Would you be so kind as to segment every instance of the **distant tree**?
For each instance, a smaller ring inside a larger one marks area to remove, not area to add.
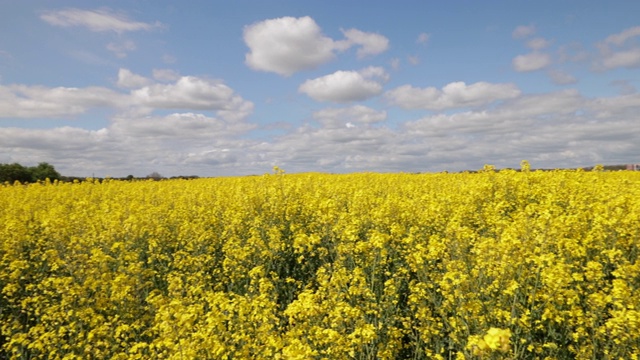
[[[31,181],[35,182],[44,180],[48,178],[52,181],[55,180],[59,180],[62,176],[55,170],[54,166],[53,166],[45,162],[41,162],[37,166],[28,168],[32,177]]]
[[[148,175],[147,174],[147,178],[157,180],[159,180],[163,178],[163,176],[157,172],[156,173],[155,171]]]
[[[48,178],[51,180],[59,180],[63,177],[55,170],[55,167],[45,162],[43,162],[33,167],[25,167],[18,163],[8,164],[0,164],[0,183],[8,182],[12,183],[16,181],[23,183],[42,181]]]
[[[28,182],[32,181],[32,177],[31,173],[29,169],[17,163],[11,164],[0,164],[0,183],[8,182],[12,183],[16,181],[23,182]]]

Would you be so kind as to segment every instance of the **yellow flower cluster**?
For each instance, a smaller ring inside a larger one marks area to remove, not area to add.
[[[474,355],[482,356],[493,351],[498,351],[504,353],[508,352],[510,349],[510,339],[512,335],[509,329],[490,328],[487,333],[482,337],[475,335],[471,336],[467,345],[467,347],[472,349]]]
[[[440,174],[286,174],[278,168],[273,175],[186,180],[124,182],[90,180],[78,183],[44,183],[28,185],[0,185],[0,359],[310,359],[631,359],[640,357],[640,172],[531,171],[527,162],[520,171],[500,170],[488,166],[476,173]]]

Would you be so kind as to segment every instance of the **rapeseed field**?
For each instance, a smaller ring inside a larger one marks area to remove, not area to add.
[[[168,181],[94,181],[0,186],[0,358],[36,359],[637,359],[640,354],[640,172],[531,171],[525,162],[522,171],[485,169],[476,173],[436,174],[289,174]]]

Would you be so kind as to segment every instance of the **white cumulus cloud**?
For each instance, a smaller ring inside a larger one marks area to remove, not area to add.
[[[621,46],[630,39],[635,37],[640,36],[640,26],[636,26],[625,30],[617,34],[614,34],[607,37],[604,42],[610,44]]]
[[[389,39],[379,34],[366,32],[356,29],[341,30],[346,38],[342,40],[335,40],[324,35],[319,25],[309,16],[299,18],[285,17],[265,20],[246,26],[243,35],[245,43],[250,50],[245,56],[245,63],[254,70],[272,72],[285,76],[289,76],[298,71],[313,69],[334,59],[336,52],[343,51],[353,47],[358,47],[357,54],[359,58],[378,54],[387,50],[389,46]]]
[[[313,113],[313,118],[315,119],[326,127],[356,127],[352,123],[363,124],[371,124],[385,121],[387,117],[386,111],[379,111],[363,105],[355,105],[347,108],[328,108]]]
[[[634,48],[632,49],[624,50],[612,52],[603,56],[602,65],[607,69],[612,69],[621,67],[630,68],[640,67],[640,48]]]
[[[130,40],[127,40],[122,42],[112,42],[106,45],[107,49],[115,54],[119,58],[125,58],[128,52],[133,51],[137,48],[134,42]]]
[[[183,76],[178,81],[173,84],[153,84],[131,91],[132,100],[137,104],[153,108],[172,109],[209,110],[227,110],[243,105],[244,101],[239,99],[232,89],[223,83],[211,81],[191,76]]]
[[[619,33],[608,36],[605,40],[600,42],[596,45],[599,50],[599,55],[594,64],[596,69],[607,70],[624,67],[625,68],[635,68],[640,67],[640,46],[637,42],[629,41],[640,36],[640,26],[636,26],[625,30]]]
[[[562,71],[553,69],[548,71],[548,75],[549,75],[554,84],[561,85],[575,84],[578,80],[572,75]]]
[[[526,43],[527,47],[528,47],[533,50],[540,50],[545,48],[549,46],[550,42],[547,40],[541,37],[537,37],[530,40]]]
[[[551,64],[551,58],[549,54],[537,52],[533,52],[528,54],[516,56],[512,61],[512,65],[515,70],[519,72],[527,72],[539,70],[545,68]]]
[[[63,9],[65,10],[50,11],[43,13],[40,18],[51,25],[63,27],[85,27],[94,32],[113,32],[120,33],[144,30],[149,31],[162,25],[157,22],[153,24],[131,20],[126,14],[118,12],[105,8],[94,10],[84,10],[75,8]]]
[[[0,85],[0,117],[11,118],[58,118],[71,116],[83,113],[92,108],[105,107],[117,107],[126,102],[126,96],[109,89],[101,87],[76,88],[72,87],[57,87],[53,88],[42,86],[12,85],[6,86]]]
[[[120,68],[118,74],[117,86],[123,88],[140,88],[150,84],[151,80],[140,75],[134,73],[127,69]]]
[[[166,138],[190,140],[209,138],[216,136],[230,136],[245,132],[256,126],[241,122],[228,122],[222,119],[206,116],[202,114],[187,112],[189,113],[175,113],[164,116],[149,116],[141,118],[116,117],[110,129],[112,132],[129,136],[156,138]]]
[[[534,34],[535,34],[536,30],[535,26],[533,25],[520,25],[515,28],[512,33],[512,37],[516,39],[520,39],[525,38]]]
[[[179,73],[177,71],[170,69],[154,69],[152,73],[153,73],[154,80],[155,79],[161,81],[177,81],[180,77]]]
[[[364,100],[377,95],[381,93],[383,89],[383,82],[388,80],[388,76],[384,69],[377,67],[369,67],[359,71],[337,71],[333,73],[319,78],[307,80],[299,87],[299,91],[318,101],[328,101],[341,103]]]
[[[321,29],[311,17],[306,16],[301,18],[287,17],[266,20],[244,27],[244,41],[250,50],[245,57],[246,64],[253,69],[277,73],[281,75],[288,76],[298,71],[314,68],[333,59],[335,46],[334,41],[330,38],[323,35]]]
[[[520,90],[513,84],[496,84],[484,82],[479,82],[468,85],[463,82],[454,82],[446,85],[440,90],[434,87],[422,88],[417,88],[410,85],[404,85],[389,91],[385,95],[386,99],[391,103],[407,109],[414,109],[441,110],[457,108],[474,107],[489,104],[498,100],[502,100],[514,98],[520,95]]]
[[[87,87],[83,88],[65,87],[54,87],[18,85],[0,86],[0,118],[68,118],[98,108],[110,108],[123,113],[138,114],[147,114],[157,109],[173,109],[215,111],[218,116],[227,121],[241,121],[253,111],[253,103],[244,99],[223,83],[191,76],[180,77],[175,83],[163,84],[134,73],[127,69],[121,68],[118,73],[117,87],[131,89],[128,93],[116,91],[102,87]]]
[[[48,129],[5,127],[0,130],[0,162],[36,163],[41,160],[51,162],[64,175],[88,176],[95,170],[97,176],[144,176],[156,170],[166,176],[183,175],[217,176],[222,175],[262,174],[276,164],[291,173],[307,171],[339,172],[356,171],[397,172],[456,171],[482,168],[483,164],[490,163],[500,167],[517,167],[522,158],[529,160],[533,167],[574,167],[600,163],[628,163],[637,161],[640,145],[636,123],[640,107],[640,94],[594,98],[582,96],[577,90],[569,89],[550,93],[526,94],[490,106],[431,114],[418,119],[408,120],[393,128],[384,125],[384,111],[359,105],[321,110],[312,114],[322,127],[305,124],[288,129],[288,133],[259,140],[248,134],[255,126],[249,123],[228,121],[220,117],[190,112],[179,112],[167,115],[133,116],[117,115],[101,130],[89,130],[66,126]]]
[[[376,55],[386,51],[389,46],[389,40],[385,37],[379,34],[365,32],[355,29],[349,29],[342,31],[347,40],[349,45],[359,45],[360,47],[357,51],[358,58],[361,58],[372,55]]]
[[[638,90],[632,84],[629,80],[615,80],[610,82],[611,85],[618,88],[619,93],[623,95],[635,94]]]

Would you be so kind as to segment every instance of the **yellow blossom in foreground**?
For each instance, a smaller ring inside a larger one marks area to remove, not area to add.
[[[476,173],[442,174],[288,174],[277,168],[272,175],[186,180],[128,182],[92,179],[82,182],[0,186],[0,359],[399,359],[545,359],[638,359],[640,350],[640,172],[532,171],[528,162],[521,163],[521,171],[496,169],[489,164]]]

